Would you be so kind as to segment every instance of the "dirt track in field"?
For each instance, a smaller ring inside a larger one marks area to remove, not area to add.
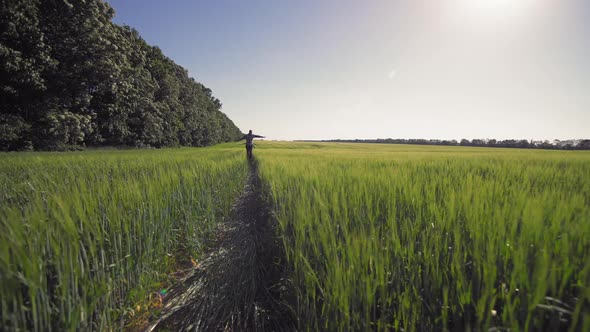
[[[215,234],[214,246],[197,265],[170,290],[165,300],[161,318],[149,327],[146,331],[290,331],[296,329],[293,315],[287,304],[290,300],[289,285],[285,278],[286,265],[281,239],[277,237],[276,223],[269,208],[264,199],[255,161],[250,164],[250,170],[244,190],[235,203],[229,220],[219,225]]]

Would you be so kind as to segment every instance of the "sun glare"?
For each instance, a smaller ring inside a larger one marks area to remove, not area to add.
[[[463,14],[479,18],[485,18],[485,17],[498,19],[499,18],[504,18],[523,15],[530,9],[533,0],[454,0],[455,4],[455,10]]]

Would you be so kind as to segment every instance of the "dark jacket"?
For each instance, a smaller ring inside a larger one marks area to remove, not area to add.
[[[264,136],[257,135],[253,134],[246,134],[240,139],[242,140],[246,139],[246,146],[252,146],[253,144],[253,139],[256,138],[264,138]]]

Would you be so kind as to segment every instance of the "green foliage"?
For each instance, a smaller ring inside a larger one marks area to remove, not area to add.
[[[0,157],[0,324],[5,331],[62,331],[119,330],[126,311],[132,311],[130,300],[146,297],[146,291],[169,272],[171,259],[177,251],[190,254],[198,260],[206,238],[216,224],[227,215],[238,193],[242,190],[247,172],[247,165],[239,148],[234,145],[200,149],[87,151],[58,154],[49,153],[5,154]]]
[[[37,149],[66,149],[92,145],[116,145],[161,147],[182,145],[201,146],[236,140],[240,134],[239,129],[220,111],[221,103],[211,95],[211,91],[188,76],[187,71],[165,56],[158,48],[148,45],[135,30],[112,23],[113,9],[101,0],[40,1],[36,0],[7,0],[0,5],[0,104],[0,122],[7,125],[0,125],[0,149],[7,150],[30,148],[31,144]],[[9,123],[14,120],[14,129]]]
[[[27,150],[32,148],[32,145],[30,141],[24,141],[22,137],[26,137],[27,133],[30,129],[30,125],[24,121],[24,120],[21,116],[13,114],[4,114],[0,113],[0,150]]]
[[[590,326],[590,197],[590,154],[583,152],[538,151],[510,149],[353,144],[336,144],[270,143],[260,142],[257,151],[261,176],[268,186],[280,225],[288,258],[292,265],[300,329],[344,331],[372,330],[441,331],[559,330],[584,331]]]
[[[69,111],[64,111],[60,113],[51,113],[46,115],[45,122],[45,131],[43,136],[45,137],[46,143],[50,142],[54,145],[47,145],[47,147],[53,150],[64,150],[70,147],[75,147],[83,144],[86,133],[91,133],[92,131],[90,115],[84,114],[75,114]]]

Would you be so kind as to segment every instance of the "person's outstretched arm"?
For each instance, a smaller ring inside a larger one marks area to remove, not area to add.
[[[265,136],[255,135],[253,135],[253,137],[258,138],[265,138]]]
[[[242,140],[246,139],[247,135],[243,135],[245,136],[241,136],[243,137],[238,140]]]

